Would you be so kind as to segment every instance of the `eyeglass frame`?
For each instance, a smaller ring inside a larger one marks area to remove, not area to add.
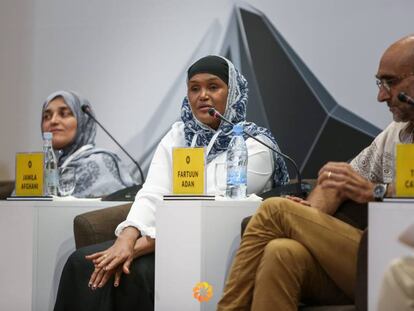
[[[411,76],[414,76],[414,72],[409,72],[411,73],[404,74],[400,76],[393,78],[385,79],[387,78],[381,78],[376,77],[376,83],[379,89],[381,89],[383,86],[388,93],[390,93],[392,87],[395,86],[401,82],[405,79]]]

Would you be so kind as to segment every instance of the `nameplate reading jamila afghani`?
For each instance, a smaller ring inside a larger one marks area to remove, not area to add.
[[[204,170],[205,166],[204,153],[204,147],[198,148],[173,148],[173,194],[204,194],[205,188],[205,177]]]
[[[15,192],[17,196],[42,196],[43,192],[43,153],[16,153],[16,173],[15,188]]]

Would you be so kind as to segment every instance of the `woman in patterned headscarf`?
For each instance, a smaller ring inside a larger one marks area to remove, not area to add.
[[[96,125],[94,121],[86,114],[81,109],[82,105],[87,105],[93,115],[89,102],[74,92],[61,91],[50,94],[43,105],[41,127],[42,132],[53,132],[52,145],[56,153],[58,162],[58,167],[65,167],[69,166],[75,168],[76,180],[75,190],[72,194],[76,197],[100,197],[134,184],[130,176],[123,167],[118,156],[113,153],[106,150],[95,147]],[[64,174],[60,178],[65,178]]]
[[[172,192],[172,148],[190,146],[206,147],[206,190],[208,194],[223,194],[224,189],[219,189],[219,185],[225,185],[226,174],[225,167],[227,149],[232,136],[232,127],[209,115],[208,110],[213,107],[233,123],[243,122],[246,131],[278,149],[275,139],[269,131],[254,124],[245,122],[247,99],[247,82],[229,60],[219,56],[208,56],[199,60],[188,69],[187,94],[182,104],[181,121],[175,123],[159,144],[153,158],[145,184],[138,193],[126,220],[118,225],[115,233],[119,237],[115,240],[80,249],[73,254],[65,265],[60,284],[55,310],[85,310],[83,301],[87,301],[88,309],[97,309],[107,306],[115,306],[115,310],[154,310],[154,256],[156,232],[155,225],[155,212],[157,205],[161,203],[163,195]],[[248,164],[247,189],[248,193],[260,193],[276,185],[285,184],[289,179],[284,160],[271,152],[265,147],[254,140],[245,136],[248,153]],[[85,287],[81,287],[84,283],[97,292],[92,293]],[[94,264],[85,261],[84,256]]]

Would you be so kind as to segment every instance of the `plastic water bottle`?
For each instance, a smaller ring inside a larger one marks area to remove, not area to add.
[[[44,164],[44,195],[52,195],[57,196],[58,192],[58,181],[59,181],[56,157],[52,145],[52,133],[48,132],[43,132],[43,142]]]
[[[243,137],[243,124],[236,124],[233,128],[233,136],[230,142],[227,153],[227,179],[226,196],[233,199],[242,199],[246,197],[247,191],[247,172],[248,156],[247,147]]]

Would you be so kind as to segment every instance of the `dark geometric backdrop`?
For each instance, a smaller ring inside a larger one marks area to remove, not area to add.
[[[271,129],[277,140],[282,151],[295,159],[304,178],[314,178],[322,165],[328,161],[347,161],[353,158],[358,152],[371,143],[372,139],[380,132],[378,128],[337,104],[335,100],[312,73],[270,22],[264,14],[252,8],[237,6],[230,21],[221,54],[232,60],[245,76],[249,83],[248,120]],[[288,164],[292,179],[296,175],[289,164]]]

